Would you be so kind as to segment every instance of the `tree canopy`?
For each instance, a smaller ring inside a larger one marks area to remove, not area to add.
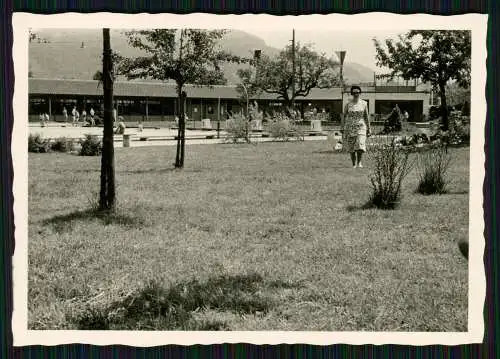
[[[145,55],[133,58],[119,57],[118,64],[119,73],[125,75],[128,79],[147,78],[165,81],[172,80],[177,84],[178,106],[177,112],[179,120],[179,126],[176,161],[174,165],[180,169],[184,166],[185,121],[184,104],[186,95],[183,89],[184,84],[203,85],[217,85],[226,83],[221,65],[225,62],[242,62],[247,61],[222,50],[219,42],[225,34],[226,30],[174,29],[153,29],[147,30],[130,31],[126,33],[130,45],[142,51]]]
[[[443,127],[448,128],[447,117],[446,86],[450,81],[454,81],[464,88],[468,88],[470,84],[471,54],[471,33],[467,30],[413,30],[399,36],[397,40],[386,39],[383,45],[379,40],[373,39],[376,50],[377,65],[390,68],[389,78],[399,76],[406,80],[418,78],[425,83],[430,83],[440,96],[443,113]]]
[[[222,50],[218,44],[225,34],[227,30],[172,29],[155,29],[149,30],[130,31],[126,33],[130,45],[143,51],[146,55],[134,58],[120,58],[119,64],[119,71],[130,79],[141,78],[148,78],[165,81],[172,80],[181,86],[185,84],[212,85],[226,84],[221,64],[226,61],[239,62],[244,60]]]
[[[339,75],[337,69],[338,63],[332,59],[327,58],[325,54],[320,54],[315,51],[309,46],[301,46],[298,42],[295,46],[295,74],[293,67],[293,53],[291,44],[282,50],[277,57],[272,58],[263,54],[260,59],[253,61],[254,69],[239,70],[238,74],[242,82],[246,82],[250,84],[250,92],[255,93],[263,92],[277,95],[278,99],[283,100],[286,106],[289,106],[294,99],[298,97],[306,97],[313,88],[330,88],[340,84]]]

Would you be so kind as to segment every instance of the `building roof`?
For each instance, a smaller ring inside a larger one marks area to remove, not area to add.
[[[95,80],[72,80],[29,78],[29,94],[34,95],[69,95],[102,96],[103,92],[102,84]],[[125,81],[116,81],[114,84],[114,96],[121,97],[173,98],[177,97],[175,84],[171,83],[147,82]],[[186,85],[184,89],[186,91],[188,98],[220,99],[239,99],[240,97],[234,85],[216,86],[200,86]],[[300,97],[299,99],[314,101],[315,100],[327,100],[338,99],[342,96],[340,87],[328,89],[322,89],[316,88],[312,89],[307,97]],[[398,88],[385,89],[377,87],[363,87],[363,92],[414,92],[415,88],[410,89]],[[263,93],[256,99],[269,100],[276,100],[278,95],[274,94]]]

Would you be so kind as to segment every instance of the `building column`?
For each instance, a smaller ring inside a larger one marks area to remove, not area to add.
[[[148,97],[146,97],[145,102],[145,109],[146,121],[148,121],[149,112],[148,107]]]
[[[161,115],[161,121],[164,121],[164,104],[163,99],[160,99],[160,103]]]
[[[49,96],[48,99],[48,113],[51,118],[52,116],[51,100],[51,96]]]
[[[375,92],[369,102],[369,113],[370,115],[375,114],[375,104],[376,98],[376,94]]]
[[[200,102],[200,122],[205,116],[203,114],[203,100],[201,97]]]

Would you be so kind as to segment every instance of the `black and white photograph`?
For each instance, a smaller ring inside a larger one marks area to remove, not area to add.
[[[17,235],[27,237],[16,241],[15,268],[15,294],[24,298],[15,309],[14,322],[33,338],[50,332],[54,343],[68,333],[102,333],[138,333],[142,336],[161,332],[206,334],[224,338],[232,332],[259,333],[263,343],[276,332],[286,339],[288,333],[348,333],[370,343],[370,333],[403,334],[411,342],[411,334],[456,336],[463,343],[473,331],[475,340],[482,341],[484,296],[482,184],[484,174],[485,60],[485,16],[451,19],[396,15],[388,22],[382,14],[348,19],[331,26],[324,18],[302,16],[290,18],[208,15],[195,22],[178,16],[170,23],[148,14],[105,22],[96,15],[80,15],[69,21],[59,15],[52,20],[23,21],[15,35],[20,56],[16,66],[15,130],[16,136]]]

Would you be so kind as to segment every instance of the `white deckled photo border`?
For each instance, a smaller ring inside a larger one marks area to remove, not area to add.
[[[198,344],[237,343],[266,344],[297,343],[323,345],[342,343],[356,345],[364,344],[455,345],[483,342],[484,322],[483,314],[486,291],[486,281],[483,257],[485,247],[483,205],[483,185],[485,172],[484,131],[486,116],[486,40],[488,15],[478,14],[443,16],[420,14],[404,15],[385,13],[370,13],[350,15],[339,14],[291,16],[190,14],[186,15],[164,14],[125,14],[103,13],[84,14],[74,13],[43,15],[24,13],[14,13],[12,18],[14,40],[13,53],[15,75],[13,136],[11,148],[14,172],[13,192],[14,196],[15,250],[13,261],[13,287],[14,303],[12,325],[15,346],[38,345],[54,345],[76,343],[103,345],[118,344],[143,347],[171,344],[191,345]],[[469,217],[469,240],[470,244],[469,269],[468,332],[339,332],[229,331],[211,332],[167,331],[148,332],[134,331],[74,331],[28,330],[28,207],[28,155],[26,143],[28,132],[28,29],[32,27],[41,28],[119,28],[159,28],[163,27],[180,28],[185,27],[230,29],[240,27],[244,22],[245,28],[272,29],[279,28],[336,31],[429,29],[459,29],[472,31],[471,87],[471,119]]]

